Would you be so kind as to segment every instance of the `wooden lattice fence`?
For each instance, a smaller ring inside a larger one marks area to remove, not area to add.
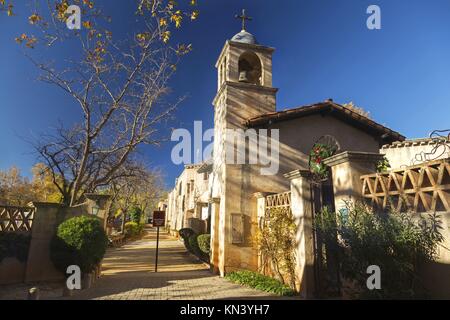
[[[284,193],[276,194],[268,196],[265,199],[265,206],[266,210],[269,210],[275,208],[290,208],[291,204],[291,192],[286,192]]]
[[[32,224],[35,212],[35,208],[27,207],[0,206],[0,232],[18,232],[16,231],[25,232],[31,232]]]
[[[363,184],[363,188],[362,192],[364,197],[371,205],[384,210],[390,207],[398,211],[410,211],[418,213],[443,211],[450,212],[450,159],[442,159],[421,164],[403,169],[395,170],[385,173],[372,174],[362,176]]]

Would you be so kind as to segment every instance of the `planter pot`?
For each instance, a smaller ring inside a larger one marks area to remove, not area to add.
[[[38,288],[34,287],[35,288],[31,288],[28,292],[27,300],[39,300],[40,298],[40,292]]]
[[[101,273],[102,269],[101,262],[97,267],[96,269],[97,273],[97,278],[100,278],[101,277]]]
[[[74,293],[74,290],[72,290],[68,289],[66,285],[64,285],[63,290],[63,297],[72,297]]]
[[[81,283],[81,286],[83,290],[85,289],[89,289],[91,286],[93,282],[93,275],[92,273],[88,273],[83,275]]]

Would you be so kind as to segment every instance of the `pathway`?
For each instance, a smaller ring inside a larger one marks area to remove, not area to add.
[[[273,299],[278,297],[256,290],[237,285],[210,273],[208,267],[186,252],[183,243],[163,233],[160,237],[160,250],[158,268],[158,273],[154,272],[156,237],[156,230],[151,228],[146,230],[146,234],[144,238],[125,245],[119,248],[108,250],[103,262],[103,269],[101,278],[96,281],[92,288],[78,292],[70,299],[107,299],[130,300],[154,300],[191,299],[195,300],[212,299]]]

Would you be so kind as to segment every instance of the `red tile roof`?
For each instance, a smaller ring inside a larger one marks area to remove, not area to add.
[[[245,126],[250,127],[258,127],[274,123],[303,117],[315,114],[328,114],[334,116],[379,138],[387,143],[390,143],[396,141],[403,141],[406,139],[403,135],[384,126],[348,108],[336,103],[331,100],[327,100],[327,101],[282,111],[264,114],[253,118],[247,119],[244,123]]]

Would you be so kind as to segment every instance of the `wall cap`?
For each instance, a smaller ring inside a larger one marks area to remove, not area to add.
[[[208,201],[209,204],[220,203],[220,198],[218,197],[212,197],[214,198],[209,198]]]
[[[292,171],[284,174],[283,176],[288,179],[291,180],[301,178],[311,178],[311,172],[308,170],[301,170],[297,169],[297,170]]]
[[[362,152],[350,151],[346,151],[335,155],[328,158],[323,161],[324,164],[331,167],[347,162],[358,162],[375,163],[383,159],[385,155],[378,153]]]
[[[57,208],[68,207],[64,204],[59,203],[45,202],[41,202],[33,201],[29,203],[28,202],[28,206],[35,207],[55,207]]]
[[[253,197],[258,199],[260,198],[264,198],[271,195],[275,194],[277,193],[271,192],[257,192],[253,194]]]

